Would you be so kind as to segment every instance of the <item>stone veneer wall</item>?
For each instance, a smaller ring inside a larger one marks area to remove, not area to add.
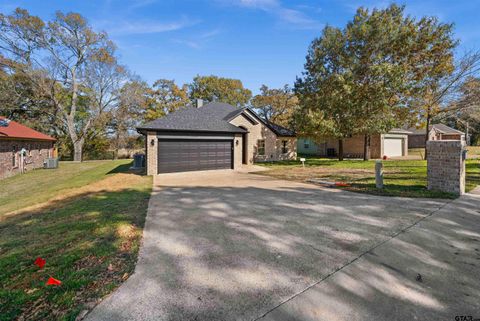
[[[146,139],[146,159],[147,175],[156,175],[158,171],[157,165],[158,155],[158,144],[157,133],[155,132],[147,132]],[[154,141],[154,145],[152,147],[151,143],[152,139]]]
[[[42,168],[45,159],[49,157],[53,157],[53,142],[49,141],[22,140],[10,139],[0,139],[0,179],[2,179],[20,173],[21,169],[19,152],[24,148],[27,150],[25,166],[24,169],[27,171],[38,168]],[[14,153],[17,158],[17,162],[16,166],[13,166],[13,159]]]
[[[243,127],[249,131],[247,135],[247,156],[248,164],[252,164],[256,162],[287,160],[296,159],[297,155],[297,141],[296,137],[286,137],[278,136],[266,126],[260,122],[254,125],[244,117],[240,115],[229,122],[232,124],[239,127]],[[258,155],[258,140],[265,140],[265,155]],[[282,147],[283,141],[287,141],[287,153],[282,153]]]
[[[448,141],[427,141],[427,168],[428,190],[437,190],[461,195],[465,193],[465,161],[462,154],[466,144],[462,141],[454,140]]]

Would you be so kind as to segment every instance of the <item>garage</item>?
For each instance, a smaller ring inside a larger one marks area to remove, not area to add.
[[[207,139],[209,140],[187,139],[182,140],[176,139],[158,139],[158,173],[166,173],[190,171],[226,169],[233,169],[233,140],[221,140]]]
[[[225,103],[213,102],[203,106],[202,100],[197,100],[196,104],[183,107],[176,111],[137,127],[137,131],[145,137],[145,158],[146,174],[151,175],[179,172],[213,170],[238,169],[244,164],[252,164],[254,160],[266,161],[268,154],[268,161],[296,158],[296,142],[295,133],[281,126],[265,122],[250,109],[240,108]],[[258,150],[258,143],[262,143],[263,149],[262,154]]]
[[[403,156],[403,151],[404,139],[399,137],[400,138],[392,137],[385,137],[384,140],[384,152],[383,154],[389,157],[402,156]]]

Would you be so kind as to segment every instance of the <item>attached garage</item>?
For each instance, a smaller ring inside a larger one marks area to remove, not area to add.
[[[383,154],[389,157],[403,156],[404,154],[404,139],[400,137],[385,137],[384,140],[384,152]]]
[[[233,136],[231,140],[194,140],[158,139],[158,173],[165,173],[191,171],[223,169],[233,169]]]
[[[233,170],[245,165],[251,164],[255,161],[296,159],[296,140],[294,132],[281,126],[263,120],[253,111],[248,108],[240,108],[224,103],[214,102],[203,106],[202,100],[197,100],[196,105],[184,107],[161,118],[149,122],[137,128],[137,132],[145,136],[146,166],[147,175],[154,175],[168,173],[214,170]]]

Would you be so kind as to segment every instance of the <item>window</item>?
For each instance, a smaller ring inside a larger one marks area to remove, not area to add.
[[[308,140],[305,140],[304,143],[304,149],[309,149],[310,145]]]
[[[257,151],[259,156],[264,156],[265,154],[265,140],[258,140],[257,145]]]
[[[288,152],[288,146],[287,148],[288,141],[284,140],[282,142],[282,152],[283,154],[287,154]]]
[[[17,148],[18,147],[14,146],[12,148],[12,167],[14,167],[14,168],[18,166],[18,157]]]

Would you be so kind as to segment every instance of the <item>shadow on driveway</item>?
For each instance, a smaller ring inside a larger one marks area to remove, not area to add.
[[[264,316],[273,320],[366,320],[372,315],[384,319],[398,314],[409,319],[415,316],[431,315],[440,318],[456,311],[450,303],[468,307],[479,301],[478,292],[472,289],[479,281],[473,279],[475,273],[462,276],[462,284],[445,281],[438,287],[431,287],[430,279],[446,273],[450,276],[463,272],[464,265],[454,262],[460,258],[469,264],[478,264],[478,229],[479,213],[471,209],[471,204],[460,199],[447,206],[452,208],[441,221],[429,222],[438,216],[430,216],[428,223],[438,225],[433,231],[411,239],[391,238],[448,203],[443,200],[390,198],[324,189],[311,185],[228,171],[164,175],[157,177],[157,186],[151,199],[144,234],[144,240],[135,274],[112,295],[106,299],[88,316],[87,320],[255,320]],[[334,272],[352,267],[362,260],[364,264],[336,281]],[[437,252],[449,250],[462,252],[461,256],[440,257]],[[411,269],[405,262],[421,262],[421,266]],[[325,291],[321,287],[324,279],[333,282]],[[417,273],[424,275],[426,282],[422,283],[415,280]],[[451,212],[461,207],[464,219]],[[393,259],[383,263],[381,257],[388,254]],[[391,243],[396,245],[392,250],[386,246]],[[301,297],[313,292],[316,296]],[[445,301],[454,292],[456,297]]]

